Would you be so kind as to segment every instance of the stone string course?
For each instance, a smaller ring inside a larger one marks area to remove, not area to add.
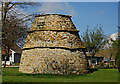
[[[86,70],[87,66],[87,62],[85,56],[82,51],[82,48],[84,48],[82,45],[78,32],[71,19],[71,16],[64,15],[58,14],[47,14],[45,15],[40,15],[36,16],[35,20],[30,31],[33,31],[29,33],[28,34],[25,44],[23,50],[24,48],[21,58],[21,60],[20,64],[19,71],[25,73],[41,73],[58,74],[84,74],[88,71]],[[55,31],[57,30],[63,30],[61,31]],[[64,48],[68,48],[69,49],[64,49]],[[75,49],[72,51],[70,50]],[[66,31],[67,29],[67,33]],[[52,50],[51,48],[52,46]]]

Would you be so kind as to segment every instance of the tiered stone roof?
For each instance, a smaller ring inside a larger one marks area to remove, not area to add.
[[[26,41],[25,45],[23,49],[25,48],[42,47],[60,47],[73,49],[84,48],[82,45],[81,41],[79,37],[78,32],[79,32],[74,25],[71,19],[71,16],[67,15],[57,14],[47,14],[45,15],[37,15],[35,20],[30,31],[28,32],[29,34],[26,40]]]

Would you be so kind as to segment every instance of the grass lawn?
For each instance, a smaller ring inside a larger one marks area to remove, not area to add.
[[[58,75],[42,74],[28,74],[20,73],[18,70],[18,68],[3,68],[3,71],[2,82],[117,82],[118,80],[118,71],[115,69],[99,69],[99,70],[94,72],[94,73],[83,75],[73,75],[75,74],[67,75]]]

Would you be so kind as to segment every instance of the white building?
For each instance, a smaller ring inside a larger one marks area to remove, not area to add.
[[[22,52],[21,48],[17,46],[17,45],[13,43],[13,47],[12,45],[11,49],[9,49],[9,55],[10,57],[7,56],[8,54],[8,49],[3,47],[2,48],[2,64],[4,64],[5,62],[5,57],[6,57],[6,65],[9,65],[13,63],[20,63],[21,54]]]

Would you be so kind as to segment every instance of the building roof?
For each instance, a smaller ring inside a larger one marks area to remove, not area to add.
[[[96,56],[100,56],[100,55],[105,57],[106,58],[110,58],[111,54],[112,55],[111,59],[115,59],[115,56],[111,53],[113,52],[108,49],[103,49],[105,50],[101,50],[96,53]]]
[[[2,55],[6,54],[6,51],[8,51],[7,49],[2,49]],[[10,50],[9,49],[9,54],[12,54],[12,51]]]
[[[38,48],[54,48],[75,49],[85,48],[82,43],[78,33],[79,32],[76,28],[72,21],[71,17],[69,15],[55,14],[45,14],[43,15],[36,15],[36,17],[29,32],[25,42],[25,44],[23,48],[25,51],[25,49]]]
[[[7,42],[4,40],[3,39],[4,43],[3,41],[4,45],[12,45],[8,47],[10,47],[10,49],[11,49],[17,53],[21,54],[22,53],[22,49],[14,42]]]
[[[102,50],[99,50],[96,54],[95,56],[98,57],[102,57],[103,56],[106,60],[106,58],[110,58],[111,55],[110,50],[106,49]],[[115,56],[113,54],[111,58],[114,59],[115,59]],[[87,56],[91,56],[87,51],[86,55],[87,53]]]
[[[14,42],[12,47],[11,45],[11,49],[17,53],[21,54],[22,53],[22,49],[15,43]]]

